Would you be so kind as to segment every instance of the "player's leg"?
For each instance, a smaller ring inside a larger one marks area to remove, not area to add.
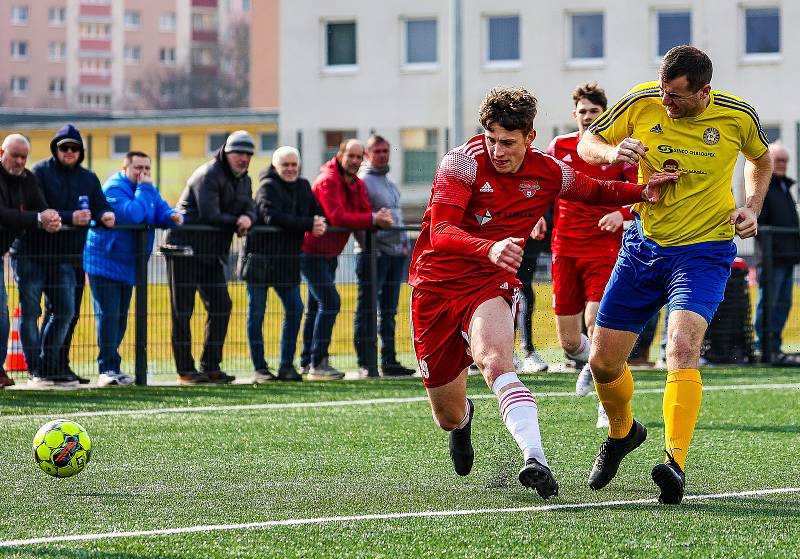
[[[426,387],[434,420],[440,428],[449,433],[449,446],[450,456],[456,473],[461,476],[469,475],[474,461],[474,450],[471,443],[471,424],[474,411],[474,404],[466,396],[466,389],[467,369],[465,368],[457,378],[442,386]]]
[[[518,378],[513,361],[514,331],[513,318],[509,301],[503,297],[495,297],[481,303],[474,311],[468,329],[472,354],[475,362],[481,370],[487,384],[497,397],[503,421],[523,453],[525,463],[519,474],[520,482],[527,487],[534,488],[544,499],[558,494],[558,485],[549,468],[543,449],[538,419],[538,406],[531,392]]]
[[[590,351],[589,338],[583,334],[581,325],[582,315],[586,300],[582,280],[576,266],[577,259],[554,254],[552,261],[553,289],[553,305],[559,342],[567,357],[576,361],[587,362]]]

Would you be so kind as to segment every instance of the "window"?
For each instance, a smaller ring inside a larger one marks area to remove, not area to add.
[[[780,125],[762,125],[762,130],[771,144],[781,139],[781,129]]]
[[[225,144],[228,136],[228,132],[214,132],[207,135],[207,153],[213,153]]]
[[[15,5],[11,7],[11,23],[14,25],[27,25],[29,17],[29,9],[27,5]]]
[[[339,23],[327,23],[326,30],[326,66],[353,66],[357,64],[356,47],[356,22],[341,22]]]
[[[62,7],[48,7],[48,23],[50,26],[59,27],[63,26],[65,24],[66,14],[66,8]]]
[[[602,13],[588,13],[584,14],[571,14],[571,59],[602,59],[604,56],[604,42],[603,38],[604,24],[604,17]]]
[[[15,60],[23,60],[27,59],[29,50],[27,41],[11,41],[11,58]]]
[[[111,148],[112,156],[117,158],[122,157],[130,151],[131,151],[131,136],[127,134],[120,134],[118,135],[113,135],[111,139]]]
[[[133,46],[125,45],[123,53],[124,60],[126,64],[138,64],[141,59],[141,46]]]
[[[102,94],[91,94],[85,93],[79,95],[79,103],[82,108],[108,108],[111,104],[111,96]]]
[[[159,51],[159,60],[161,65],[168,66],[174,66],[176,58],[175,51],[175,47],[162,47]]]
[[[278,134],[273,132],[262,132],[260,135],[260,151],[266,153],[270,153],[277,149],[278,145]]]
[[[216,49],[212,47],[195,47],[191,49],[192,66],[213,66],[217,65],[215,61],[217,57],[215,55]],[[222,61],[223,66],[231,62],[228,58]]]
[[[132,30],[136,30],[140,28],[141,22],[141,13],[138,11],[126,10],[124,14],[124,25],[125,29]]]
[[[48,45],[48,57],[50,61],[56,62],[63,61],[66,56],[66,42],[60,41],[51,41]]]
[[[775,54],[780,52],[780,12],[778,7],[772,8],[749,8],[744,10],[745,24],[745,54]]]
[[[11,76],[10,87],[12,95],[19,96],[25,95],[27,93],[29,85],[28,78],[20,76]]]
[[[217,21],[216,14],[199,12],[199,13],[192,13],[192,29],[198,31],[212,31],[217,29]]]
[[[162,134],[161,137],[160,147],[162,155],[169,156],[180,156],[180,134]]]
[[[487,62],[515,62],[520,60],[520,53],[519,16],[493,16],[487,18],[487,45],[486,58]]]
[[[434,19],[420,19],[418,20],[407,20],[405,23],[405,64],[435,64],[437,61],[437,21]]]
[[[686,45],[691,44],[691,14],[687,11],[662,11],[656,13],[657,37],[657,56],[661,57],[671,48],[678,45]]]
[[[173,12],[165,12],[160,15],[159,20],[159,30],[163,32],[174,32],[176,29],[176,14]]]
[[[95,23],[81,23],[79,29],[81,38],[88,39],[110,39],[111,27],[109,24]]]
[[[403,183],[428,183],[432,181],[438,164],[438,133],[437,129],[412,128],[401,130],[401,142],[403,153]]]
[[[357,136],[356,130],[329,130],[323,132],[325,149],[323,153],[323,160],[328,161],[334,157],[338,151],[340,145],[344,140],[354,138]]]
[[[251,9],[251,0],[242,0],[242,5],[241,3],[242,11],[245,12],[249,12]]]
[[[80,58],[80,70],[82,74],[104,75],[105,76],[110,75],[111,69],[111,60],[103,58]]]
[[[53,97],[63,97],[65,90],[65,78],[52,78],[49,82],[48,89],[49,95]]]

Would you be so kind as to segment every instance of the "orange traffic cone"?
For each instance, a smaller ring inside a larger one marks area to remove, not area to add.
[[[12,325],[9,338],[8,350],[4,367],[6,371],[27,371],[27,365],[23,352],[19,334],[20,310],[17,306],[13,313]]]

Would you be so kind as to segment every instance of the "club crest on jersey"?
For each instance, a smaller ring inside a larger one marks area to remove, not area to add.
[[[720,134],[719,130],[713,127],[708,127],[703,133],[702,138],[704,143],[708,145],[714,145],[718,143],[720,139]]]
[[[566,154],[562,159],[562,161],[567,162],[572,162],[572,159],[571,154]]]
[[[492,218],[492,216],[488,209],[486,209],[483,215],[478,214],[474,214],[477,221],[478,221],[479,225],[484,225],[489,222]]]
[[[533,196],[540,188],[540,185],[537,183],[521,183],[519,187],[520,192],[524,193],[525,196],[529,198]]]
[[[479,189],[480,192],[485,193],[493,193],[494,191],[492,187],[488,181]]]
[[[658,123],[650,129],[650,132],[656,134],[663,134],[663,130],[660,124],[661,123]]]

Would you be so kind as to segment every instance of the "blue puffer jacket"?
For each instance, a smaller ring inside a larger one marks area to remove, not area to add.
[[[122,171],[109,178],[103,186],[103,191],[108,202],[116,213],[116,224],[148,224],[160,227],[174,227],[170,217],[175,211],[163,199],[153,185],[144,183],[133,184]],[[131,285],[135,284],[136,270],[136,231],[95,228],[89,232],[84,251],[84,268],[88,274],[101,276]],[[148,231],[147,254],[151,254],[154,238],[154,231]]]

